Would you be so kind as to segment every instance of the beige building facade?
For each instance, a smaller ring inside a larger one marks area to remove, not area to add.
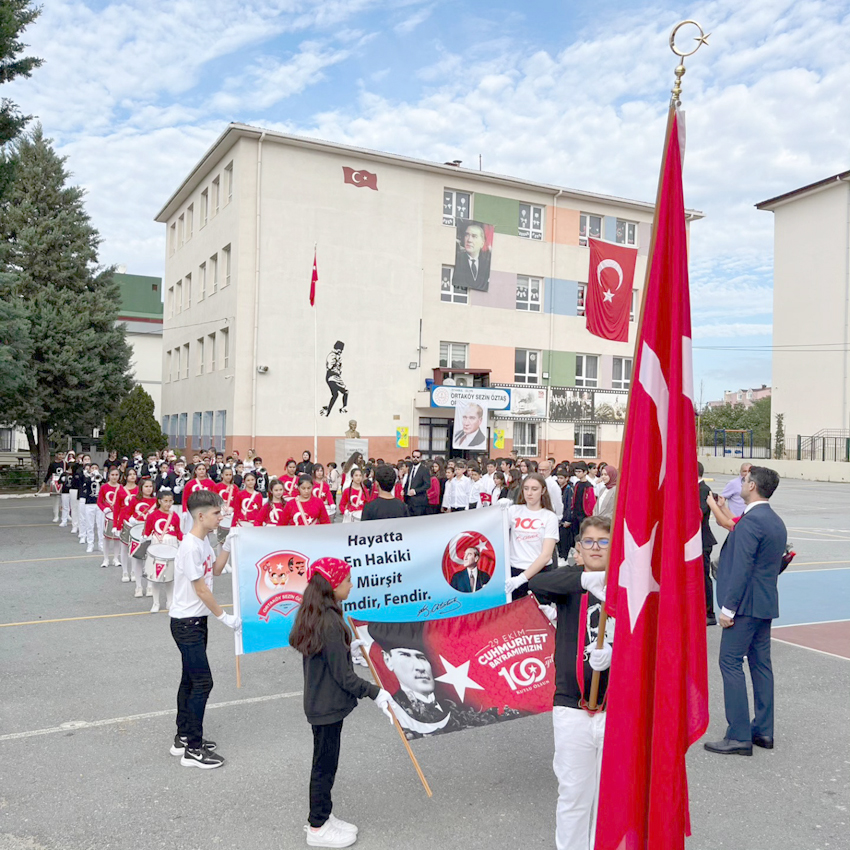
[[[526,456],[618,460],[637,323],[630,323],[629,343],[610,342],[588,334],[582,312],[589,260],[588,235],[636,247],[638,253],[632,309],[636,319],[651,233],[653,205],[276,133],[231,124],[166,203],[156,219],[167,227],[161,404],[164,428],[177,448],[219,447],[245,456],[252,448],[271,470],[316,444],[319,458],[329,461],[353,418],[371,456],[394,460],[418,446],[427,454],[450,454],[454,410],[436,406],[430,390],[448,380],[458,386],[502,386],[511,391],[512,404],[490,412],[485,424],[488,454],[508,454],[513,447]],[[460,223],[471,220],[486,225],[489,253],[486,290],[460,286],[455,265]],[[308,302],[315,247],[319,279],[315,307]]]

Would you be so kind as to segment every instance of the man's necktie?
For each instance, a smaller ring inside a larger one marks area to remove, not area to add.
[[[472,274],[474,280],[477,280],[477,262],[476,260],[472,260],[471,264]]]

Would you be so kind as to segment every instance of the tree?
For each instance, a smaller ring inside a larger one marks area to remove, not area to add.
[[[15,395],[22,395],[31,391],[32,373],[25,367],[32,354],[32,345],[29,326],[24,309],[18,304],[0,299],[0,399],[5,399]]]
[[[785,441],[784,418],[784,414],[779,412],[776,416],[776,424],[774,448],[774,459],[783,459],[785,455]]]
[[[739,405],[725,404],[719,407],[706,407],[701,415],[702,445],[709,445],[713,443],[715,429],[746,430],[752,430],[755,441],[765,442],[770,439],[771,431],[770,409],[771,399],[767,397],[754,402],[749,408]]]
[[[166,448],[169,440],[163,433],[154,415],[154,401],[141,385],[136,385],[112,412],[106,418],[106,425],[104,435],[104,443],[107,450],[115,450],[119,456],[131,457],[134,450],[141,450],[144,455]]]
[[[29,0],[1,0],[0,5],[0,84],[9,82],[18,77],[29,77],[34,69],[40,66],[44,60],[34,57],[19,57],[26,45],[19,40],[23,30],[41,14],[40,8],[32,7]],[[4,146],[18,137],[31,117],[21,115],[16,104],[6,97],[0,100],[0,146]],[[4,160],[0,166],[0,195],[12,180],[12,163]]]
[[[0,156],[0,162],[14,163],[14,179],[0,203],[0,299],[15,313],[23,316],[30,342],[29,354],[19,353],[23,376],[18,387],[0,394],[0,407],[4,417],[26,428],[35,467],[43,474],[49,460],[49,435],[56,427],[67,433],[85,433],[102,424],[106,414],[128,393],[132,382],[128,374],[130,354],[123,325],[118,325],[119,291],[111,270],[97,267],[98,236],[83,207],[83,189],[67,185],[69,174],[38,125],[30,135],[23,136]]]

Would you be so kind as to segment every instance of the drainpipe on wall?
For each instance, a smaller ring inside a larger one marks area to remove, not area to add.
[[[252,387],[252,397],[251,448],[256,449],[257,423],[257,403],[258,359],[259,350],[258,341],[259,308],[260,274],[261,232],[260,228],[261,220],[261,191],[262,169],[262,147],[266,132],[262,131],[258,141],[257,164],[256,208],[255,270],[254,295],[253,346]]]
[[[563,193],[562,188],[554,195],[553,202],[552,241],[551,250],[551,274],[550,278],[553,289],[551,300],[551,304],[549,330],[549,345],[550,355],[549,372],[550,378],[548,379],[551,386],[552,362],[552,358],[551,353],[554,349],[554,286],[556,266],[556,244],[557,222],[557,200]],[[548,418],[548,408],[545,423],[545,435],[546,457],[550,454],[549,442],[550,436],[550,424]],[[544,294],[544,308],[545,306],[545,292]],[[545,456],[541,454],[541,460]]]
[[[847,184],[847,214],[845,220],[846,245],[845,250],[845,295],[843,341],[844,358],[843,363],[842,398],[842,429],[850,429],[850,422],[848,422],[848,359],[850,355],[848,351],[850,340],[850,184]]]

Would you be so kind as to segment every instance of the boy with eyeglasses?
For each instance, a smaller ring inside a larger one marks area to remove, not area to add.
[[[541,605],[555,604],[557,619],[554,656],[556,680],[553,714],[555,749],[553,767],[559,783],[559,792],[556,815],[556,847],[560,850],[590,850],[594,845],[599,783],[604,736],[607,688],[614,633],[613,619],[606,622],[604,648],[596,649],[610,548],[610,520],[603,517],[588,517],[582,522],[576,542],[577,567],[564,567],[548,572],[540,572],[529,581],[529,587]],[[591,711],[587,706],[594,671],[601,671],[596,710]]]

